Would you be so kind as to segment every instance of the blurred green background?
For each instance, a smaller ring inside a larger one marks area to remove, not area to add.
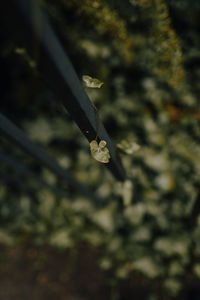
[[[42,0],[40,4],[48,16],[66,52],[69,56],[80,79],[86,74],[105,82],[101,89],[86,89],[88,96],[98,109],[102,120],[114,144],[119,146],[119,153],[129,178],[123,183],[116,180],[104,165],[94,160],[90,154],[88,142],[62,106],[60,100],[48,84],[48,78],[43,77],[40,64],[43,58],[39,43],[33,39],[33,50],[27,49],[25,37],[18,39],[19,31],[1,9],[0,27],[1,111],[77,179],[88,187],[104,200],[104,205],[84,197],[70,187],[67,182],[58,178],[0,134],[0,151],[10,155],[48,183],[66,191],[66,197],[59,197],[30,177],[20,175],[18,171],[0,161],[0,300],[23,299],[59,299],[63,300],[98,299],[124,300],[129,299],[161,300],[176,299],[200,299],[199,281],[200,277],[200,207],[199,200],[200,150],[200,106],[199,102],[200,82],[200,5],[199,1],[179,0],[69,0]]]

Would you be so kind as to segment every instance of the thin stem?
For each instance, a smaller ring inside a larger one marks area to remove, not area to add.
[[[97,113],[98,120],[98,124],[97,131],[95,139],[97,141],[99,135],[100,125],[100,115],[98,110],[96,106],[91,102],[91,103],[93,107]]]

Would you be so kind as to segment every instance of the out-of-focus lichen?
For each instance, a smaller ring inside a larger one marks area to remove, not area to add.
[[[62,0],[61,2],[64,8],[69,10],[70,9],[74,11],[76,15],[83,19],[86,19],[89,25],[93,27],[98,33],[98,35],[107,37],[113,40],[113,44],[118,52],[120,51],[120,55],[122,55],[127,62],[131,60],[132,56],[132,51],[131,46],[132,42],[127,29],[126,22],[121,18],[116,10],[114,10],[102,1],[100,0],[85,0],[81,1],[73,0],[70,1],[66,0]]]
[[[165,0],[135,0],[130,2],[140,7],[142,16],[148,23],[149,28],[147,29],[146,38],[134,31],[134,27],[130,30],[129,26],[130,20],[122,18],[117,11],[101,0],[85,0],[81,1],[77,0],[61,0],[60,4],[66,12],[71,12],[89,27],[96,31],[99,37],[107,37],[109,41],[123,61],[128,65],[134,63],[137,58],[134,54],[140,52],[139,60],[143,60],[143,55],[146,56],[144,65],[148,70],[158,77],[159,80],[168,84],[173,88],[177,89],[184,85],[185,72],[183,66],[183,57],[182,55],[180,41],[172,26],[167,5]],[[53,17],[61,21],[61,16],[51,13]],[[46,0],[47,4],[46,7],[49,11],[48,4],[50,0]],[[146,52],[150,51],[150,58]],[[81,46],[81,36],[79,36],[80,44]]]
[[[173,28],[170,20],[168,8],[166,4],[165,0],[153,0],[149,1],[145,0],[136,0],[137,4],[143,9],[145,13],[151,21],[150,36],[150,46],[156,52],[153,56],[152,68],[152,72],[156,75],[162,80],[166,82],[174,88],[178,88],[182,84],[184,83],[185,73],[183,66],[183,57],[182,55],[180,41]]]

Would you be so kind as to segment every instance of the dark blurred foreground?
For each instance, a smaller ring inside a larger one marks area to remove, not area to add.
[[[115,300],[119,299],[123,300],[134,299],[139,300],[154,299],[152,295],[149,299],[149,295],[153,293],[159,300],[167,300],[171,299],[184,300],[196,300],[200,299],[199,281],[194,281],[193,276],[187,275],[187,288],[183,291],[179,297],[173,298],[166,295],[160,288],[160,282],[154,281],[150,282],[138,274],[135,274],[128,279],[116,282],[110,280],[111,274],[101,271],[97,265],[98,256],[102,250],[92,250],[83,245],[76,251],[62,251],[49,247],[42,247],[32,246],[27,239],[15,246],[11,247],[0,246],[0,280],[1,284],[0,293],[0,300],[23,300],[27,299],[34,300],[56,299],[63,300],[94,300],[109,299]]]

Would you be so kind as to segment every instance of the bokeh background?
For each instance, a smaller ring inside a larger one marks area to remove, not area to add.
[[[44,0],[39,3],[48,16],[55,31],[72,62],[80,79],[86,74],[105,82],[101,89],[86,89],[88,96],[98,109],[102,120],[114,144],[119,145],[119,154],[130,180],[123,183],[116,180],[104,165],[94,160],[90,154],[88,142],[62,106],[59,98],[48,84],[48,78],[43,76],[40,63],[44,59],[38,41],[34,40],[32,50],[26,48],[26,41],[21,27],[17,28],[13,19],[8,17],[1,8],[0,29],[1,111],[78,180],[103,199],[102,203],[86,198],[70,187],[66,181],[60,179],[0,134],[0,149],[33,172],[37,177],[66,192],[66,197],[60,197],[31,177],[20,175],[18,167],[0,163],[0,300],[37,299],[85,300],[106,298],[111,300],[142,299],[148,300],[189,299],[200,299],[199,281],[200,277],[200,192],[200,106],[199,102],[200,82],[200,4],[198,0],[123,0]],[[22,37],[18,40],[20,28]]]

